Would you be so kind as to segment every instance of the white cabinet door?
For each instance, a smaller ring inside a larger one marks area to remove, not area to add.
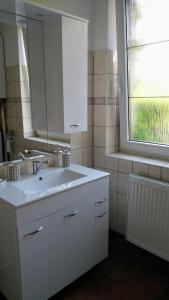
[[[57,213],[50,216],[49,221],[49,259],[50,273],[51,287],[50,285],[51,292],[51,296],[87,271],[87,270],[91,268],[91,262],[89,258],[91,248],[90,246],[91,242],[90,238],[91,234],[90,219],[90,214],[91,208],[88,204],[82,202],[72,206]]]
[[[48,128],[49,132],[67,133],[71,133],[85,131],[87,130],[87,58],[88,52],[87,31],[88,23],[65,16],[58,15],[54,18],[44,22],[44,40],[45,62],[46,86]]]
[[[49,219],[49,263],[51,286],[50,285],[51,296],[80,276],[102,260],[107,257],[108,253],[108,207],[106,206],[98,209],[95,204],[96,200],[87,194],[87,187],[86,189],[86,193],[81,193],[78,203],[57,213],[50,216]],[[77,194],[77,197],[79,197],[80,190]]]
[[[88,49],[87,36],[87,23],[83,22],[79,20],[75,20],[67,17],[62,17],[62,40],[63,62],[63,84],[64,106],[64,127],[65,133],[71,133],[83,131],[87,131],[87,53]]]
[[[45,300],[49,298],[49,281],[48,258],[48,225],[47,218],[44,218],[36,222],[19,228],[19,246],[20,262],[21,274],[22,296],[22,300]]]

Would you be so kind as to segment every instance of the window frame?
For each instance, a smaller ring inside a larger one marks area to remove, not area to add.
[[[116,17],[117,39],[118,66],[119,89],[118,98],[119,96],[120,128],[120,150],[123,152],[129,152],[137,154],[141,154],[158,157],[165,158],[169,158],[169,145],[155,144],[148,143],[144,142],[130,141],[129,138],[129,124],[128,119],[129,121],[128,106],[128,74],[127,65],[128,61],[127,56],[127,29],[126,4],[126,0],[116,0]]]

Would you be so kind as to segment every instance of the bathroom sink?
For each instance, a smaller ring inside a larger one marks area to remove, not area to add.
[[[81,174],[67,169],[60,169],[55,172],[49,173],[51,172],[43,172],[43,170],[40,174],[31,176],[31,177],[12,183],[11,184],[17,188],[26,192],[41,192],[49,190],[65,184],[71,184],[72,181],[79,179],[86,176],[86,175]]]

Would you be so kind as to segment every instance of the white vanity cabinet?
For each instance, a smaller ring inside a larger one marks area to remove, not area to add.
[[[48,129],[50,132],[67,133],[71,133],[85,131],[87,130],[87,60],[88,50],[87,33],[88,23],[84,21],[62,15],[56,14],[56,16],[48,20],[44,21],[44,43],[46,87],[47,113]]]
[[[0,258],[8,263],[3,265],[3,269],[0,268],[0,291],[10,300],[46,300],[108,256],[108,225],[109,207],[108,196],[109,176],[99,179],[35,202],[20,207],[15,210],[5,202],[1,201],[1,212],[5,215],[2,222],[0,218],[0,228],[10,228],[9,233],[5,237],[1,236],[1,241],[10,246],[10,255],[13,260],[8,260],[9,251],[6,252],[0,248]],[[13,291],[11,295],[11,288]]]

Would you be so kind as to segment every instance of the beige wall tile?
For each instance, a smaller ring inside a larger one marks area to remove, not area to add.
[[[122,173],[118,173],[118,192],[122,193],[123,194],[127,194],[128,184],[128,175]]]
[[[131,174],[132,172],[132,161],[129,160],[119,159],[119,172],[127,174]]]
[[[118,114],[117,116],[118,112],[117,107],[119,106],[115,105],[107,105],[106,108],[106,125],[109,126],[116,126],[118,122]]]
[[[121,213],[125,215],[126,215],[127,207],[127,196],[123,194],[119,193],[118,194],[118,199],[117,204],[118,202],[117,206],[118,204],[118,214]]]
[[[133,162],[133,173],[139,175],[144,176],[148,176],[148,164],[140,162]]]
[[[82,135],[82,146],[85,147],[89,147],[93,146],[93,127],[89,127],[87,132],[83,132]]]
[[[113,189],[110,189],[110,193],[109,206],[111,210],[117,211],[117,192],[112,190]]]
[[[118,213],[117,220],[118,218],[117,232],[118,232],[123,235],[125,235],[126,231],[126,215]]]
[[[92,51],[89,51],[88,54],[88,74],[93,74],[94,72],[94,56]]]
[[[117,87],[118,89],[117,81],[117,77],[116,75],[106,74],[101,74],[99,75],[94,75],[94,97],[96,98],[103,97],[108,97],[112,98],[116,97],[117,93]]]
[[[72,150],[71,155],[71,162],[74,163],[82,165],[82,149],[75,149],[77,150]]]
[[[106,105],[94,105],[94,126],[105,126],[106,122]]]
[[[105,149],[103,148],[98,147],[94,147],[94,165],[102,168],[105,168]]]
[[[82,148],[82,134],[80,133],[74,133],[76,134],[71,134],[71,145],[72,149],[75,149]]]
[[[106,169],[116,171],[117,173],[118,169],[118,159],[117,158],[109,157],[107,155],[106,160]]]
[[[88,148],[83,148],[83,166],[92,167],[93,165],[93,147],[86,147]]]
[[[161,176],[162,168],[158,166],[153,165],[149,165],[149,177],[155,179],[160,180],[161,178]]]
[[[106,132],[106,138],[105,145],[108,149],[109,148],[117,146],[117,136],[116,127],[107,127],[105,128]]]
[[[88,97],[92,97],[91,98],[93,97],[94,83],[94,79],[93,75],[88,75]]]
[[[114,171],[110,171],[110,183],[109,188],[113,190],[113,191],[117,191],[118,187],[118,173]]]
[[[118,218],[117,211],[111,210],[110,208],[109,213],[109,226],[111,230],[117,231],[118,229]]]
[[[106,128],[104,127],[94,127],[94,146],[99,147],[105,147],[106,135],[105,137],[106,132]]]
[[[94,74],[105,74],[114,73],[114,64],[113,55],[113,51],[106,49],[102,49],[104,50],[98,50],[94,52]]]
[[[169,168],[162,167],[162,169],[161,180],[165,182],[169,182]]]
[[[94,108],[93,105],[88,105],[88,124],[89,128],[91,126],[93,126],[94,120],[93,116],[93,112]]]
[[[20,83],[18,82],[7,82],[7,97],[10,98],[17,98],[21,97],[21,92]]]

